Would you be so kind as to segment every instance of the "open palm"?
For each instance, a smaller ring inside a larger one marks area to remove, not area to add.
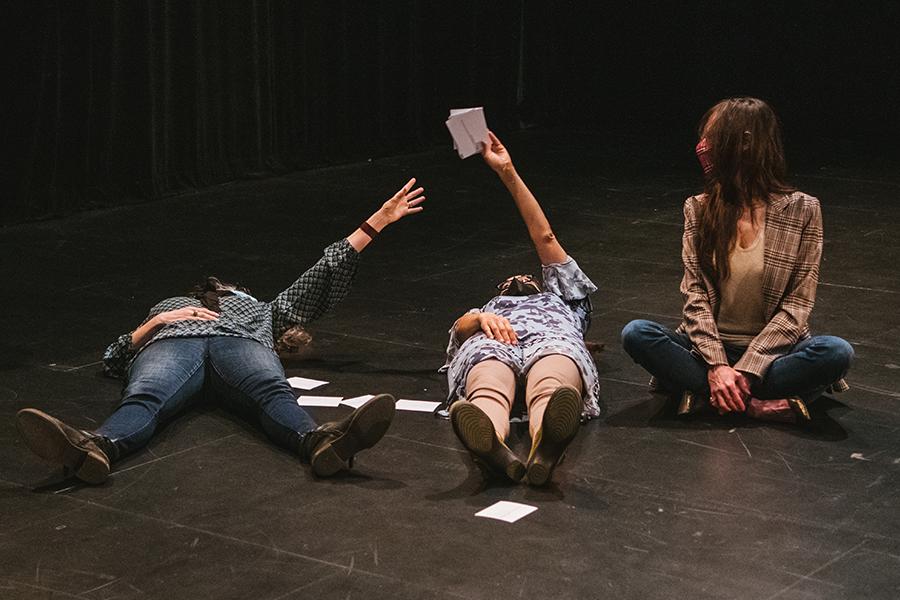
[[[417,180],[412,177],[401,189],[383,204],[381,211],[390,222],[393,223],[407,215],[423,211],[423,207],[419,206],[425,199],[423,186],[410,190]]]

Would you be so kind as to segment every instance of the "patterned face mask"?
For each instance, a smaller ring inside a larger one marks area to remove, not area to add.
[[[496,286],[501,295],[514,296],[523,296],[541,293],[542,291],[540,284],[534,279],[532,275],[516,275],[508,278]]]
[[[706,138],[702,138],[698,143],[695,149],[696,154],[705,175],[709,175],[713,168],[713,163],[709,155],[710,147]]]

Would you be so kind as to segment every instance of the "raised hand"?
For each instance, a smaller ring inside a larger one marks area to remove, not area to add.
[[[421,212],[425,208],[420,205],[425,199],[423,186],[415,189],[411,189],[416,182],[416,178],[411,178],[401,189],[385,202],[380,210],[387,223],[393,223],[410,214]]]
[[[485,161],[493,170],[499,174],[505,173],[513,169],[512,160],[507,150],[493,132],[488,131],[489,143],[485,143],[482,151],[482,155]]]
[[[419,205],[425,200],[424,188],[420,187],[412,189],[416,182],[416,178],[411,178],[403,187],[390,198],[358,228],[347,237],[347,241],[357,252],[361,252],[371,242],[373,237],[382,231],[387,226],[410,214],[421,212],[425,208]]]

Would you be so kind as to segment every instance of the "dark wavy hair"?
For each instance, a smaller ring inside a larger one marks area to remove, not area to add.
[[[730,276],[728,257],[736,242],[738,221],[744,208],[752,205],[754,200],[762,200],[768,204],[774,195],[788,193],[796,189],[786,183],[786,165],[779,122],[772,108],[763,100],[747,97],[738,97],[720,101],[706,112],[700,122],[698,138],[706,141],[711,168],[707,174],[705,184],[706,202],[702,204],[699,212],[698,251],[701,266],[717,285]]]
[[[233,295],[235,290],[252,295],[249,289],[241,285],[223,282],[216,277],[209,276],[204,281],[197,284],[186,294],[190,297],[198,299],[204,307],[217,313],[221,312],[220,301],[221,296]],[[293,353],[310,344],[312,340],[311,336],[302,326],[294,326],[284,332],[274,345],[277,352]]]

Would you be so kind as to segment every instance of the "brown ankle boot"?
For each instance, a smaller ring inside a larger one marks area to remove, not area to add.
[[[525,476],[525,468],[521,461],[497,434],[492,422],[486,413],[470,402],[461,400],[454,403],[450,409],[451,423],[457,436],[476,461],[484,465],[491,471],[503,474],[511,480],[518,482]]]
[[[355,454],[374,445],[384,436],[395,414],[395,400],[391,395],[383,394],[374,397],[355,410],[343,420],[325,423],[304,435],[300,447],[301,458],[309,462],[315,475],[319,477],[328,477],[343,469],[351,467]]]
[[[87,431],[76,429],[53,417],[37,409],[26,408],[17,412],[17,427],[22,437],[30,449],[37,455],[49,463],[62,466],[67,475],[72,474],[86,483],[99,484],[106,480],[110,472],[110,465],[117,457],[118,452],[114,443],[107,439]]]
[[[575,437],[580,424],[580,419],[583,406],[581,394],[572,386],[561,386],[552,394],[544,412],[541,425],[532,441],[532,447],[527,465],[527,478],[529,485],[542,486],[549,482],[553,470],[562,461],[567,447]]]

